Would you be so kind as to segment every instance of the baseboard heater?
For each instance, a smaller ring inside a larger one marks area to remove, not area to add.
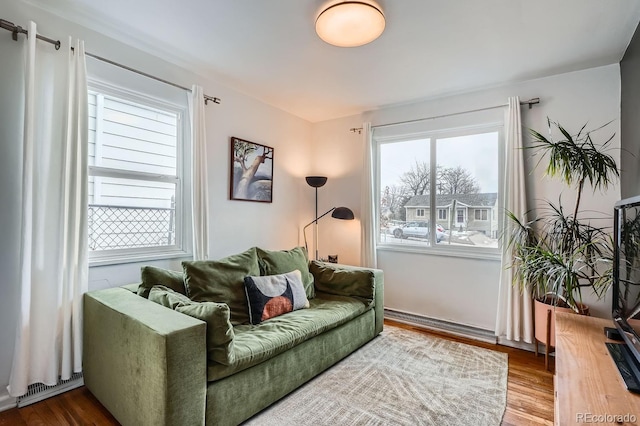
[[[443,332],[488,343],[497,344],[497,339],[493,331],[432,318],[420,315],[384,308],[384,314],[385,318],[411,325],[419,326],[430,330]]]
[[[56,385],[50,386],[40,383],[33,384],[28,386],[28,390],[26,394],[17,398],[17,407],[24,407],[43,400],[82,386],[84,385],[83,374],[81,373],[74,373],[69,380],[59,380]]]

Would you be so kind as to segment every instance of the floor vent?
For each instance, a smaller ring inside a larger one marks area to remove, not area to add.
[[[385,318],[396,321],[429,329],[435,331],[444,332],[458,336],[495,344],[497,343],[497,339],[493,331],[465,325],[450,322],[405,312],[389,309],[384,309],[384,314]]]
[[[84,384],[83,375],[82,373],[74,373],[69,380],[59,380],[57,384],[53,386],[48,386],[44,384],[40,383],[33,384],[28,386],[28,392],[24,395],[18,398],[17,403],[18,407],[23,407],[43,400],[79,387]]]

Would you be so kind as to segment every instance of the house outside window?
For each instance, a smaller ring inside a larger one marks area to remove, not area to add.
[[[89,169],[88,194],[89,255],[91,263],[115,263],[143,258],[173,257],[185,253],[184,186],[184,117],[187,113],[182,107],[101,85],[90,86],[89,97]]]
[[[501,152],[503,144],[502,122],[489,122],[471,126],[453,127],[416,132],[407,131],[406,135],[395,129],[379,131],[374,126],[373,133],[374,149],[377,165],[377,187],[378,215],[381,231],[378,237],[378,248],[400,250],[404,248],[414,251],[424,247],[426,252],[438,250],[455,253],[462,256],[478,253],[498,254],[501,220],[488,219],[502,217],[496,213],[500,208],[500,188]],[[408,226],[419,217],[428,228],[427,232],[415,232]]]

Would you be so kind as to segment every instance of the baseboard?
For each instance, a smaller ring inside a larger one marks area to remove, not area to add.
[[[509,340],[503,337],[498,337],[498,344],[523,350],[531,352],[535,352],[534,344],[532,343],[525,343],[527,342]]]
[[[18,398],[17,399],[17,407],[23,407],[63,393],[76,388],[83,386],[84,382],[82,373],[74,373],[69,380],[59,380],[58,384],[52,386],[48,386],[40,383],[29,385],[27,394]]]
[[[384,313],[385,318],[410,325],[412,325],[438,332],[443,332],[457,336],[494,344],[498,342],[493,331],[433,318],[397,310],[385,308]]]
[[[0,412],[8,410],[17,406],[17,399],[13,397],[11,397],[5,387],[4,389],[0,390]]]

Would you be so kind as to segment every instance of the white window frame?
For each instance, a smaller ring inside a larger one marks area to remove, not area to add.
[[[438,208],[438,220],[448,220],[448,209],[444,208]]]
[[[417,210],[416,208],[416,213],[415,217],[425,217],[425,209],[423,208],[418,208]]]
[[[498,139],[498,173],[501,178],[504,173],[504,122],[489,122],[482,124],[420,132],[409,133],[398,136],[376,137],[375,131],[372,139],[375,169],[375,177],[373,190],[376,209],[374,216],[375,220],[379,222],[381,189],[380,181],[381,161],[380,148],[382,144],[413,141],[419,139],[429,140],[426,147],[430,152],[429,160],[430,164],[430,205],[436,205],[437,157],[437,140],[440,139],[488,133],[498,133]],[[435,228],[437,223],[436,209],[430,209],[430,229],[429,245],[424,246],[416,245],[403,245],[386,243],[380,239],[379,232],[376,236],[376,246],[379,250],[459,257],[480,259],[499,260],[501,252],[501,241],[498,242],[498,248],[477,248],[443,244],[437,245]],[[502,210],[504,195],[503,181],[500,177],[498,191],[498,209]],[[503,225],[502,215],[498,219],[500,230]],[[376,229],[380,228],[376,222]],[[467,219],[467,212],[464,217]]]
[[[188,109],[186,105],[181,105],[100,81],[90,79],[88,83],[88,91],[98,93],[116,98],[121,101],[139,104],[162,111],[176,114],[178,128],[176,146],[176,177],[172,176],[110,168],[99,166],[88,166],[88,176],[144,180],[156,182],[175,183],[175,245],[130,248],[89,251],[89,266],[97,266],[175,258],[190,257],[191,253],[191,237],[190,222],[186,216],[190,211],[190,205],[187,193],[190,169],[190,156],[189,131],[187,123]]]

